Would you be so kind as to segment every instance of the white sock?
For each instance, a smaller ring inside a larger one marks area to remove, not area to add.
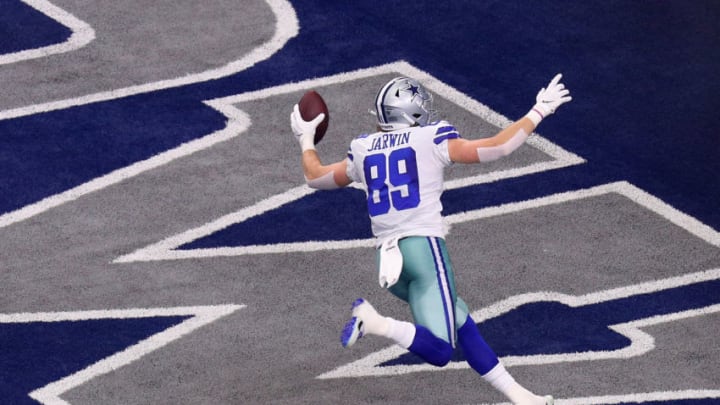
[[[386,317],[388,328],[385,336],[395,341],[397,344],[406,349],[410,347],[414,339],[416,330],[414,324],[405,321],[401,321]]]
[[[482,377],[487,381],[495,388],[502,393],[515,404],[522,405],[545,405],[545,399],[534,394],[516,382],[512,376],[511,376],[500,362],[494,368],[484,375]]]

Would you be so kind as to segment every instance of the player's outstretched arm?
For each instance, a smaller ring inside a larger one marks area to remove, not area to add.
[[[571,100],[568,89],[560,82],[562,75],[558,73],[551,81],[546,88],[541,89],[536,96],[536,103],[530,111],[522,118],[501,131],[493,137],[471,140],[461,138],[449,140],[448,147],[451,160],[460,163],[467,163],[486,162],[496,160],[508,155],[514,151],[526,141],[529,136],[543,119],[556,111],[559,106]]]
[[[295,136],[301,147],[302,151],[302,165],[305,178],[308,185],[313,188],[327,190],[346,186],[353,182],[346,176],[347,160],[340,161],[329,165],[323,165],[315,148],[314,143],[314,136],[316,128],[324,118],[324,114],[319,115],[311,121],[304,121],[300,114],[298,105],[295,105],[291,116],[291,127]]]

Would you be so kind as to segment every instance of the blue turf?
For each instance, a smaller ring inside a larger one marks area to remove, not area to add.
[[[13,53],[62,43],[70,37],[71,33],[69,29],[32,7],[19,1],[2,0],[0,4],[0,46],[0,54]]]
[[[20,404],[36,404],[27,394],[45,385],[83,369],[150,336],[160,332],[185,320],[189,316],[172,316],[130,319],[105,319],[55,322],[0,323],[0,397],[5,403]]]

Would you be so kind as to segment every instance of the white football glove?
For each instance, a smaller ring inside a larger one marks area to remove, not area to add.
[[[315,133],[317,126],[321,123],[325,116],[325,115],[321,113],[311,121],[305,121],[302,117],[299,110],[299,107],[296,103],[291,114],[291,127],[293,132],[301,147],[303,152],[311,149],[315,150],[314,143]]]
[[[544,118],[555,112],[559,106],[572,100],[569,90],[565,88],[564,84],[560,83],[560,79],[562,78],[562,74],[557,74],[550,82],[546,88],[542,88],[538,93],[536,97],[536,103],[528,114],[527,116],[537,125]]]

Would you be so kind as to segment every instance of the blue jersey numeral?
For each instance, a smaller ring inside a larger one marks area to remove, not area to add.
[[[374,216],[387,214],[392,206],[397,210],[405,210],[419,206],[420,198],[416,152],[408,147],[392,151],[387,157],[381,153],[370,155],[365,158],[363,163],[364,172],[368,190],[367,202],[369,215]]]

